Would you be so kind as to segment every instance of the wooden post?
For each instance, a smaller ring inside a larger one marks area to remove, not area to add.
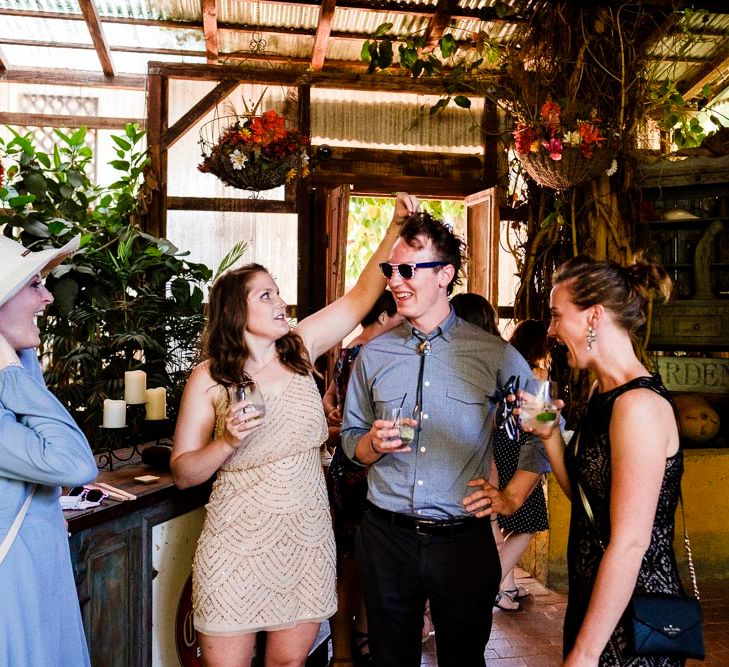
[[[167,191],[167,149],[162,144],[162,135],[166,132],[168,123],[168,80],[166,76],[154,74],[148,76],[147,120],[148,140],[150,162],[148,182],[151,178],[152,196],[144,230],[155,236],[162,236],[166,233]]]

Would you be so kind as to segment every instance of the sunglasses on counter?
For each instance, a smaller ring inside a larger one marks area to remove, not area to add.
[[[66,495],[70,497],[77,497],[79,501],[84,501],[100,503],[109,496],[98,489],[92,489],[81,486],[77,486],[70,489]]]
[[[393,275],[395,270],[403,280],[409,280],[414,276],[416,269],[423,268],[433,268],[448,265],[450,262],[438,261],[430,261],[426,262],[392,264],[385,262],[378,264],[385,278],[390,279]]]

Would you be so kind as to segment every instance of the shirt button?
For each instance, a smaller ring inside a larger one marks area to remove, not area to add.
[[[422,416],[423,420],[427,420],[429,416],[427,413],[423,413]]]
[[[417,482],[418,486],[422,486],[424,482],[422,480],[418,480]]]
[[[429,381],[425,381],[424,384],[425,387],[429,387],[430,386],[430,382]]]
[[[426,446],[425,448],[424,446],[420,448],[421,453],[422,452],[426,452]]]

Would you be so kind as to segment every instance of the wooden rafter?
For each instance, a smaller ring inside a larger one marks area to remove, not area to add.
[[[258,54],[247,51],[221,52],[219,57],[228,61],[242,60],[281,64],[294,67],[299,66],[309,67],[310,58],[285,56],[265,53]],[[112,46],[110,51],[115,52],[155,55],[205,57],[207,52],[187,49],[153,48],[134,46]],[[89,44],[46,41],[42,40],[22,40],[0,37],[0,45],[5,44],[49,48],[62,48],[80,50],[93,50],[93,46]],[[337,67],[350,70],[366,70],[366,64],[360,61],[348,61],[340,60],[336,62]]]
[[[316,37],[316,28],[296,26],[283,26],[267,25],[263,27],[245,23],[234,23],[217,21],[218,32],[243,33],[252,33],[259,30],[264,34]],[[101,18],[103,23],[127,25],[146,26],[184,30],[203,30],[203,23],[199,21],[188,21],[168,19],[152,19],[111,16]],[[53,20],[82,21],[83,15],[79,14],[45,11],[30,11],[4,8],[0,7],[0,16],[23,16]],[[362,32],[331,30],[330,39],[360,41],[370,36],[366,33]]]
[[[729,47],[725,46],[716,53],[712,62],[708,63],[693,77],[689,80],[682,82],[679,89],[683,95],[684,99],[689,100],[697,96],[701,92],[705,85],[709,84],[719,79],[723,79],[729,72]]]
[[[0,81],[15,83],[59,85],[111,88],[134,90],[145,90],[146,80],[143,75],[117,75],[113,77],[108,77],[100,73],[76,70],[65,70],[58,68],[9,68],[5,70],[0,69]]]
[[[90,34],[93,44],[101,65],[103,73],[107,76],[114,76],[115,74],[110,52],[96,8],[93,0],[79,0],[79,5]]]
[[[76,128],[84,126],[90,129],[123,129],[129,123],[136,123],[143,127],[146,123],[145,119],[137,118],[85,116],[71,115],[39,114],[4,112],[0,111],[0,124],[6,125],[69,128]]]
[[[237,88],[240,82],[237,80],[224,80],[200,100],[171,127],[162,134],[161,143],[164,148],[169,148],[198,120],[205,114],[212,109],[222,100]]]
[[[322,71],[328,47],[332,21],[334,14],[336,4],[336,0],[324,0],[321,4],[312,54],[311,65],[312,70],[317,71]]]
[[[425,34],[426,44],[426,48],[432,49],[438,44],[445,30],[448,26],[453,17],[453,15],[458,6],[458,0],[438,0],[434,15],[431,19]]]
[[[201,0],[201,5],[203,21],[203,29],[206,47],[206,55],[208,63],[218,63],[218,29],[216,0]]]
[[[413,16],[432,16],[435,12],[433,5],[423,4],[411,4],[394,0],[380,0],[376,3],[369,0],[338,0],[337,8],[357,10],[363,12],[386,14],[397,14]],[[466,7],[458,6],[453,13],[452,18],[457,19],[474,19],[479,17],[479,7]],[[322,0],[260,0],[264,3],[273,4],[319,6]],[[516,17],[506,17],[502,18],[494,18],[492,22],[501,23],[522,23],[525,19]]]
[[[148,67],[148,75],[162,75],[170,78],[220,81],[227,78],[235,78],[244,82],[291,86],[307,83],[313,87],[324,88],[362,90],[440,95],[443,91],[440,82],[423,78],[413,79],[405,75],[380,76],[348,71],[316,72],[307,71],[307,67],[294,67],[273,70],[269,67],[249,67],[243,68],[233,65],[207,65],[183,63],[149,62]],[[463,89],[459,88],[456,92],[468,92],[466,82]]]

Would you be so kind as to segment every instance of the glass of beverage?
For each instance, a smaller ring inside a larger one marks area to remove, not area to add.
[[[266,414],[266,408],[264,398],[260,388],[254,380],[246,380],[236,385],[234,389],[234,403],[239,403],[244,401],[248,404],[242,410],[247,413],[249,412],[258,411],[261,418]]]
[[[520,419],[523,426],[537,431],[553,427],[557,420],[559,410],[556,403],[558,394],[556,382],[547,380],[528,379],[521,394]]]
[[[401,407],[385,407],[382,419],[391,423],[391,428],[399,430],[399,437],[403,446],[409,445],[414,438],[415,432],[415,427],[409,423],[405,423],[405,420],[412,419],[407,412]]]

